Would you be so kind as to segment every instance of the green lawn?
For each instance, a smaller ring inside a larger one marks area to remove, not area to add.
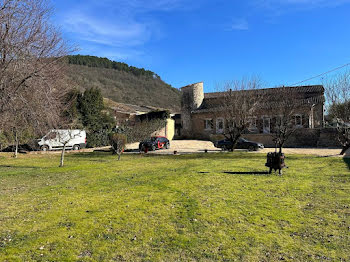
[[[20,155],[20,159],[13,159],[8,156],[0,156],[0,260],[5,261],[200,261],[224,260],[229,261],[323,260],[350,261],[350,168],[341,158],[323,158],[311,156],[287,156],[286,162],[289,167],[282,176],[274,175],[252,174],[258,171],[265,171],[265,154],[229,153],[187,155],[180,156],[124,155],[121,161],[116,161],[116,157],[106,153],[68,154],[65,168],[58,168],[59,155]]]

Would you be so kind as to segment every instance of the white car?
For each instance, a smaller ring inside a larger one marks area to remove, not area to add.
[[[87,140],[86,139],[86,131],[82,130],[71,130],[55,129],[53,130],[52,130],[42,138],[37,141],[39,149],[43,151],[62,149],[64,147],[64,143],[66,145],[66,149],[69,149],[78,150],[86,147]]]

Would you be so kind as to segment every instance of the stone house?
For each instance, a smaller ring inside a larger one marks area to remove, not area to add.
[[[224,92],[206,93],[203,92],[203,83],[201,82],[186,86],[181,88],[182,95],[181,114],[182,127],[181,132],[182,136],[186,138],[205,139],[209,139],[214,135],[218,135],[224,133],[226,122],[224,114],[220,115],[214,105],[224,97]],[[297,103],[294,116],[295,125],[301,129],[311,129],[322,128],[324,124],[324,88],[320,85],[312,86],[285,87],[253,90],[258,94],[263,92],[266,97],[276,98],[284,90],[289,90],[294,93],[298,94],[297,99],[291,101],[291,103]],[[253,136],[255,141],[268,143],[265,140],[271,138],[270,134],[273,130],[277,115],[274,114],[273,105],[269,104],[273,102],[273,99],[267,99],[264,102],[267,106],[258,112],[260,113],[251,117],[251,125],[245,137]],[[233,91],[236,92],[247,92],[245,91]]]

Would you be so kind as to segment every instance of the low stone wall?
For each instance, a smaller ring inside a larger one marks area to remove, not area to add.
[[[320,130],[321,129],[297,129],[291,136],[289,140],[287,141],[285,146],[288,147],[317,147],[319,138]]]
[[[246,134],[242,136],[248,140],[249,140],[261,143],[262,144],[266,147],[274,147],[275,145],[272,140],[273,140],[273,137],[269,134]]]
[[[318,142],[318,147],[341,147],[341,145],[339,142],[338,137],[337,130],[333,128],[325,128],[320,130],[320,134]]]
[[[293,135],[289,138],[284,147],[297,148],[314,148],[318,147],[323,148],[340,148],[341,146],[337,138],[337,130],[329,128],[313,129],[302,128],[295,131]],[[274,147],[275,145],[271,134],[244,134],[243,137],[249,140],[261,143],[266,147]],[[218,140],[225,138],[221,135],[212,135],[210,138],[211,141]]]

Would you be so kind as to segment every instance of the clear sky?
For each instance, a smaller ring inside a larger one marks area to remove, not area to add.
[[[166,82],[177,88],[195,82],[204,81],[206,92],[215,91],[216,86],[228,81],[256,75],[263,79],[266,86],[289,85],[350,62],[350,0],[248,0],[244,1],[226,0],[147,0],[52,0],[54,11],[54,23],[60,27],[67,40],[81,49],[76,53],[105,57],[154,71]],[[322,79],[316,79],[306,84],[318,84]]]

